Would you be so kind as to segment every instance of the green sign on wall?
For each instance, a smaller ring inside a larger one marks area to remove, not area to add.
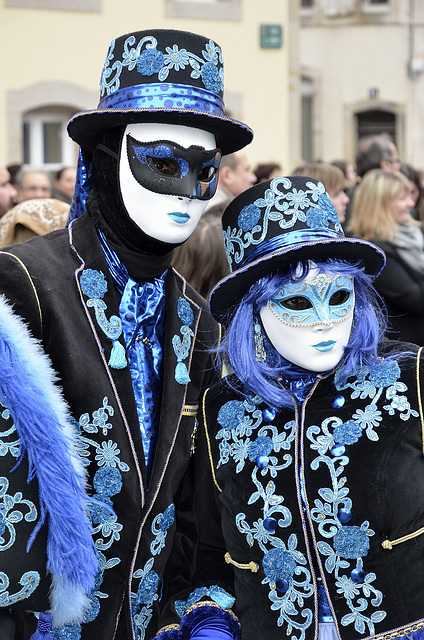
[[[260,44],[261,48],[282,48],[282,26],[274,24],[275,25],[260,25]]]

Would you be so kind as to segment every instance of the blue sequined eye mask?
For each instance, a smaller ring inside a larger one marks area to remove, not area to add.
[[[278,294],[269,299],[267,304],[274,315],[286,325],[298,327],[307,327],[322,324],[331,324],[344,321],[353,314],[355,299],[353,280],[351,276],[338,274],[330,275],[320,273],[312,280],[307,278],[301,282],[292,282],[283,287]]]
[[[218,169],[222,155],[219,149],[208,150],[195,146],[185,148],[173,142],[167,141],[161,141],[145,143],[138,141],[128,134],[126,138],[129,165],[133,176],[140,185],[153,192],[162,194],[180,196],[203,200],[209,200],[215,193],[218,181]]]

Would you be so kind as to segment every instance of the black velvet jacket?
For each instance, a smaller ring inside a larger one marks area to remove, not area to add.
[[[177,521],[193,526],[192,515],[186,502],[186,487],[182,480],[189,465],[196,430],[198,406],[202,391],[211,383],[213,367],[208,350],[219,338],[219,327],[205,309],[205,302],[177,273],[169,269],[165,278],[165,305],[164,380],[158,442],[149,488],[146,488],[143,448],[129,368],[113,369],[108,364],[113,343],[106,333],[112,317],[119,316],[118,298],[93,223],[86,214],[72,223],[71,227],[0,251],[0,290],[12,304],[15,312],[26,321],[33,336],[39,339],[50,357],[79,432],[80,455],[87,466],[90,491],[98,501],[90,513],[101,568],[95,590],[91,595],[92,607],[82,625],[74,625],[66,629],[67,636],[89,640],[151,638],[155,633],[160,615],[164,568],[169,558],[187,557],[171,575],[166,588],[178,590],[187,584],[192,549],[186,539],[184,527],[175,535]],[[36,621],[32,614],[18,613],[27,609],[48,609],[46,577],[39,590],[40,598],[35,593],[31,602],[13,603],[12,612],[17,624],[16,639],[27,640],[35,629]],[[103,284],[100,290],[87,295],[81,286],[81,275],[88,270]],[[191,380],[186,384],[177,383],[175,371],[181,358]],[[18,540],[8,552],[9,557],[25,555],[25,540]],[[177,356],[175,345],[183,338],[181,330],[183,326],[189,337],[187,348]],[[104,318],[98,316],[89,296],[102,299]],[[41,534],[31,553],[44,556]],[[182,299],[184,309],[191,309],[193,315],[177,313]],[[2,607],[10,608],[11,603],[2,596]],[[22,466],[22,483],[26,480]]]
[[[397,638],[424,626],[424,471],[422,407],[423,364],[414,355],[397,363],[387,358],[343,382],[341,368],[328,375],[319,375],[303,403],[293,402],[293,406],[273,415],[258,397],[248,398],[230,388],[224,379],[205,394],[202,422],[195,459],[198,467],[197,489],[200,542],[195,587],[212,584],[225,588],[236,598],[232,610],[240,620],[242,640],[278,640],[285,636],[298,640],[313,640],[318,634],[318,590],[323,584],[340,639]]]

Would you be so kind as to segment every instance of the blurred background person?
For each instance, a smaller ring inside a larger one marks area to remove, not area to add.
[[[411,190],[411,195],[414,201],[414,205],[411,213],[412,217],[424,224],[424,194],[419,171],[415,169],[412,165],[405,163],[401,163],[400,172],[404,174],[408,178]]]
[[[391,339],[398,339],[424,345],[424,238],[419,223],[412,218],[413,199],[411,195],[409,181],[402,173],[376,169],[367,173],[362,179],[356,191],[349,230],[353,236],[371,241],[386,252],[387,264],[373,284],[387,306],[389,317],[389,329],[387,336]]]
[[[229,273],[229,268],[222,236],[221,217],[223,210],[208,212],[202,216],[194,232],[186,242],[174,250],[172,266],[207,300],[210,293],[215,284]]]
[[[324,162],[305,163],[294,170],[293,175],[300,175],[312,177],[322,182],[337,212],[341,225],[345,220],[345,212],[349,199],[345,192],[345,176],[342,170],[332,164]]]
[[[76,167],[63,167],[55,174],[53,184],[52,197],[67,203],[67,204],[71,204],[75,186],[76,178]]]
[[[346,160],[335,160],[329,163],[341,169],[345,177],[345,191],[352,188],[356,183],[358,177],[356,171],[351,163]]]
[[[15,187],[11,184],[10,178],[10,174],[8,170],[4,164],[0,163],[0,219],[4,216],[8,210],[12,208],[14,203],[14,200],[17,196],[17,191]]]
[[[353,203],[358,183],[369,171],[376,169],[383,169],[389,171],[399,171],[401,163],[397,148],[390,136],[386,133],[371,135],[361,138],[358,143],[358,147],[355,160],[356,172],[359,179],[347,193],[350,200],[346,207],[345,218],[345,227],[348,229],[351,212],[353,208]]]
[[[38,198],[37,199],[27,200],[11,208],[0,220],[0,248],[25,241],[32,237],[43,235],[52,231],[66,227],[70,205],[59,200]]]
[[[282,175],[282,168],[280,164],[275,162],[268,163],[261,163],[257,165],[253,172],[256,177],[256,183],[259,183],[269,179],[273,179],[274,178]]]
[[[16,186],[18,193],[18,202],[22,202],[26,200],[38,198],[51,198],[51,182],[49,174],[45,171],[39,170],[20,170],[16,176]]]
[[[221,161],[219,171],[218,186],[215,194],[208,203],[205,212],[217,206],[222,207],[222,212],[230,202],[238,195],[251,186],[256,183],[256,177],[252,170],[248,157],[245,152],[242,150],[223,156]]]

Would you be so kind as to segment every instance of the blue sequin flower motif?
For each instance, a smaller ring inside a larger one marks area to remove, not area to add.
[[[334,537],[333,544],[335,550],[340,557],[348,559],[356,559],[367,555],[369,548],[369,538],[367,533],[363,528],[356,526],[342,526],[337,532]]]
[[[212,62],[206,62],[202,67],[201,74],[202,80],[204,85],[206,89],[214,93],[218,94],[222,89],[222,80],[219,73],[217,66]]]
[[[137,60],[137,69],[140,74],[147,76],[151,76],[160,71],[164,64],[164,54],[153,47],[152,49],[147,49],[143,51]]]
[[[276,548],[277,549],[272,549],[265,554],[262,561],[264,572],[268,579],[273,583],[280,579],[290,580],[294,574],[296,567],[296,562],[291,553],[282,549]]]
[[[268,436],[260,436],[254,441],[249,444],[248,449],[248,455],[250,460],[254,461],[260,456],[269,456],[273,449],[273,444],[272,439]]]
[[[177,359],[177,363],[175,371],[175,378],[178,383],[184,385],[191,381],[188,372],[187,365],[183,362],[189,355],[192,343],[192,338],[194,337],[194,333],[191,327],[194,321],[194,315],[189,303],[184,298],[180,297],[178,301],[178,315],[183,324],[183,326],[179,329],[184,339],[181,339],[178,335],[174,335],[172,339],[172,343]]]
[[[98,494],[101,496],[107,496],[109,497],[118,494],[122,488],[122,479],[121,472],[115,467],[105,466],[96,471],[93,481],[93,486]]]
[[[370,369],[369,379],[377,387],[386,387],[392,385],[399,379],[401,372],[398,363],[393,360],[387,359],[380,362],[376,362]]]
[[[157,573],[153,571],[149,571],[143,578],[140,583],[137,591],[137,595],[139,603],[147,605],[151,605],[153,602],[158,589],[159,583],[159,577]]]
[[[253,204],[249,204],[242,209],[238,217],[238,225],[242,231],[250,231],[257,223],[260,218],[261,214],[260,208]]]
[[[81,273],[80,284],[83,294],[90,298],[102,298],[107,291],[107,285],[105,277],[103,273],[95,270],[90,269],[86,269]]]
[[[240,423],[244,417],[245,413],[245,409],[243,401],[232,400],[224,404],[219,410],[217,418],[218,423],[223,427],[227,429],[233,429],[237,427]]]
[[[335,428],[333,432],[333,438],[336,443],[344,445],[348,445],[356,443],[362,435],[362,429],[360,425],[353,420],[348,420],[348,421],[337,426]]]
[[[84,269],[81,274],[80,279],[80,285],[82,293],[88,297],[87,306],[94,308],[96,320],[99,326],[107,337],[112,341],[112,349],[108,363],[110,367],[118,369],[126,368],[127,364],[126,356],[124,347],[119,341],[122,331],[122,324],[121,320],[118,316],[112,315],[109,321],[105,314],[108,305],[102,299],[108,289],[106,279],[102,272],[90,269]]]

